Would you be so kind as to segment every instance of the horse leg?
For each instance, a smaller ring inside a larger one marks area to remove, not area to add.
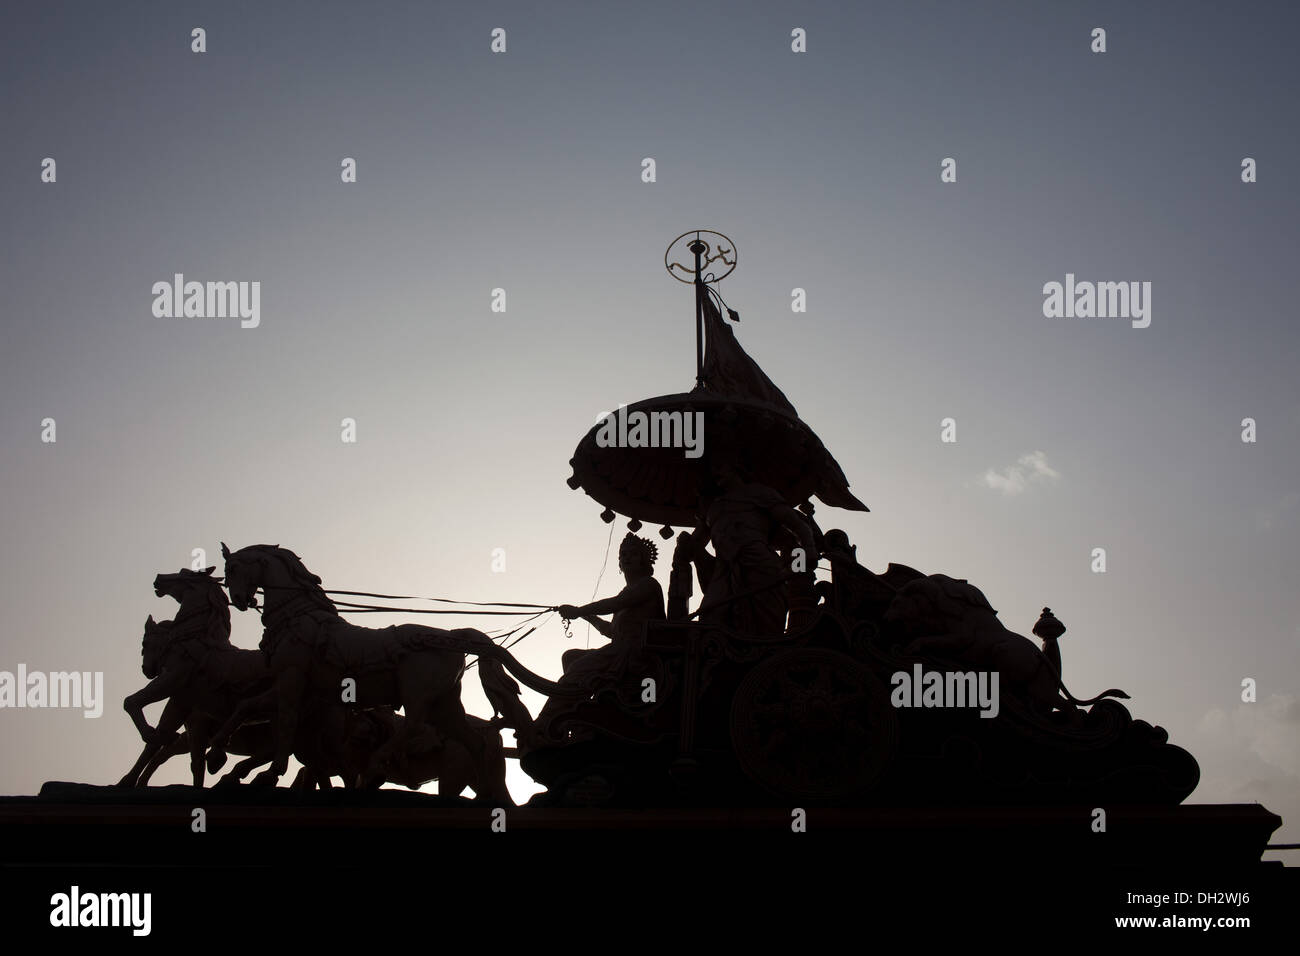
[[[318,787],[323,790],[333,789],[330,771],[331,767],[323,747],[302,745],[294,752],[302,766],[290,789],[314,789]]]
[[[185,752],[180,743],[185,742],[186,750],[188,745],[183,734],[165,746],[152,740],[145,744],[140,755],[130,771],[118,781],[118,786],[131,787],[146,786],[151,775],[163,762],[179,753]]]
[[[274,688],[277,704],[273,725],[276,744],[275,756],[271,766],[257,775],[251,783],[255,786],[275,786],[281,776],[287,772],[289,759],[292,753],[298,727],[306,680],[304,671],[291,669],[283,672],[278,677]]]
[[[333,776],[338,772],[344,779],[346,789],[347,762],[345,753],[348,721],[347,709],[341,704],[332,703],[313,712],[314,732],[308,735],[319,788],[323,790],[334,789]]]
[[[190,763],[194,788],[202,788],[204,781],[204,759],[212,727],[210,721],[199,716],[187,722],[186,732],[189,739]]]
[[[123,706],[140,734],[143,741],[147,743],[151,742],[155,730],[150,727],[144,715],[144,706],[169,698],[186,683],[179,674],[173,670],[165,672],[152,680],[145,687],[124,699]]]
[[[364,769],[358,776],[356,785],[358,789],[378,789],[386,782],[392,767],[400,763],[400,755],[407,742],[401,738],[409,736],[399,731],[372,754]]]
[[[487,727],[478,735],[481,746],[477,763],[477,777],[473,785],[477,795],[490,799],[496,807],[514,807],[515,804],[506,783],[506,764],[503,745],[499,733],[495,728]]]
[[[168,745],[157,750],[139,778],[139,786],[147,786],[154,772],[171,757],[189,752],[189,745],[188,734],[182,733]]]
[[[391,774],[398,772],[412,747],[412,739],[419,733],[432,732],[434,739],[441,745],[441,739],[436,728],[424,726],[423,714],[426,706],[420,695],[424,687],[436,685],[436,679],[430,679],[430,675],[419,672],[414,668],[397,674],[397,691],[399,703],[405,710],[405,717],[397,721],[395,731],[370,756],[366,769],[360,777],[359,786],[363,789],[375,789],[382,785]]]
[[[311,790],[315,789],[317,778],[310,768],[304,765],[300,769],[297,774],[289,789],[294,791]]]
[[[119,785],[143,787],[147,784],[148,775],[141,781],[140,774],[159,753],[175,745],[177,737],[176,731],[182,726],[188,707],[188,702],[180,698],[171,698],[165,706],[156,729],[153,729],[136,764]]]
[[[476,792],[473,756],[458,742],[451,742],[444,750],[444,755],[438,778],[438,796],[458,797],[466,787],[474,787]]]
[[[231,737],[251,716],[264,714],[273,711],[276,699],[276,692],[273,686],[264,693],[240,701],[233,709],[229,717],[213,735],[210,744],[207,760],[207,771],[216,774],[226,762]]]
[[[154,765],[153,760],[159,749],[151,739],[145,743],[139,756],[131,768],[118,782],[118,786],[127,787],[133,787],[137,785],[141,774],[147,767],[152,769]]]
[[[487,721],[482,728],[475,726],[479,719],[466,716],[460,720],[463,731],[455,735],[455,739],[461,746],[469,762],[471,776],[470,783],[478,800],[489,801],[495,806],[516,806],[506,785],[506,767],[503,746],[498,731]]]
[[[459,698],[459,666],[452,672],[443,673],[446,669],[447,659],[440,654],[434,657],[408,659],[410,663],[396,675],[398,696],[406,718],[400,722],[394,735],[375,754],[370,766],[386,768],[393,762],[389,754],[397,753],[399,759],[408,753],[413,739],[422,734],[430,734],[440,747],[445,748],[447,731],[452,721],[435,722],[434,717],[442,700],[454,700],[453,708],[463,710]],[[435,749],[426,745],[425,750]]]
[[[246,757],[235,763],[228,772],[220,778],[219,785],[231,785],[241,783],[244,777],[254,768],[271,762],[274,756],[274,748],[269,746],[263,751]]]
[[[246,757],[235,763],[229,771],[221,777],[215,787],[222,788],[235,786],[241,783],[245,775],[254,768],[263,764],[270,763],[274,756],[273,747],[268,746],[265,750]]]
[[[440,730],[449,740],[446,749],[450,761],[453,741],[461,745],[472,766],[472,780],[468,781],[479,800],[490,801],[497,806],[516,806],[505,784],[505,763],[499,736],[494,730],[492,736],[496,742],[496,760],[492,760],[492,749],[486,735],[475,731],[459,697],[460,681],[456,681],[448,691],[434,698],[427,695],[407,707],[408,725],[426,723]],[[448,795],[455,795],[460,790],[452,790],[458,783],[453,768],[451,780],[445,782]],[[444,780],[440,777],[439,792],[444,793]]]

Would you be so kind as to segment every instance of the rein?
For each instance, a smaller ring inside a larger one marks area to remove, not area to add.
[[[451,599],[324,588],[317,585],[309,586],[263,583],[258,587],[265,595],[272,590],[322,596],[336,614],[370,613],[437,614],[508,616],[524,619],[503,631],[489,637],[492,641],[505,648],[513,647],[536,630],[539,625],[535,625],[516,638],[515,635],[540,617],[556,610],[553,606],[513,602],[493,602],[459,601]],[[380,606],[347,601],[334,601],[328,595],[341,595],[392,600],[421,600],[447,604],[468,605],[479,608],[517,608],[523,610],[484,610],[438,609]],[[270,620],[254,596],[248,606],[261,615],[266,633],[274,632],[295,613],[296,599],[291,599],[285,606],[276,608]],[[283,567],[285,563],[281,555],[262,555],[260,561],[265,575],[265,562],[273,556]],[[478,663],[476,658],[469,666]]]
[[[389,600],[421,600],[433,602],[491,608],[517,608],[542,612],[554,610],[554,606],[509,602],[486,602],[464,601],[442,598],[404,595],[393,595],[369,592],[303,587],[291,585],[261,585],[262,590],[286,590],[323,593],[329,595],[363,596]],[[345,601],[334,601],[335,605],[349,613],[402,613],[507,616],[521,616],[521,611],[495,610],[419,609],[413,608],[381,606]]]

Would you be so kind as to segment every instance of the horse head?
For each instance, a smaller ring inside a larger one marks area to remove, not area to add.
[[[146,621],[142,643],[142,672],[147,679],[152,680],[160,674],[162,662],[170,645],[172,621],[156,622],[150,614]]]
[[[232,604],[241,611],[258,606],[256,594],[259,587],[264,591],[266,608],[287,603],[305,595],[316,605],[332,609],[333,605],[320,588],[321,579],[307,570],[296,554],[289,550],[273,544],[250,545],[233,552],[223,542],[221,546],[226,566],[225,582]]]
[[[175,573],[159,573],[155,578],[153,585],[156,596],[160,597],[171,596],[181,604],[189,592],[197,588],[204,590],[219,589],[221,578],[212,576],[216,569],[213,565],[202,571],[183,569]]]
[[[240,611],[244,611],[251,607],[257,607],[256,591],[262,585],[265,567],[265,559],[261,552],[262,546],[255,545],[242,548],[232,553],[223,541],[221,545],[222,556],[225,563],[225,574],[224,578],[231,604]]]

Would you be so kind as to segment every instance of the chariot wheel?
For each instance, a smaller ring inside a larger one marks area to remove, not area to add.
[[[818,648],[788,650],[756,665],[740,684],[733,699],[730,722],[731,738],[739,764],[748,777],[770,792],[783,797],[824,800],[857,796],[870,790],[895,754],[898,726],[886,689],[870,670],[844,653]]]

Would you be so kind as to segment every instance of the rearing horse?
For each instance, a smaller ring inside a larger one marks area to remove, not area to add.
[[[262,651],[266,654],[275,685],[260,698],[247,699],[214,738],[217,747],[247,714],[270,709],[276,744],[274,763],[251,781],[257,785],[274,785],[287,769],[299,721],[309,693],[341,695],[345,678],[355,681],[355,705],[403,707],[406,718],[399,733],[375,756],[380,762],[391,752],[402,753],[412,734],[432,728],[437,733],[462,743],[477,760],[486,760],[484,737],[470,726],[459,695],[468,652],[479,655],[480,680],[495,710],[506,715],[506,724],[527,735],[532,723],[518,697],[518,686],[502,671],[502,665],[529,687],[547,695],[568,690],[531,672],[478,629],[447,630],[407,623],[373,630],[346,622],[314,576],[293,552],[275,545],[251,545],[232,553],[222,542],[226,584],[232,604],[241,611],[256,606],[256,590],[264,591]],[[502,779],[489,781],[482,797],[510,804],[503,774],[492,774]]]
[[[185,569],[175,574],[159,574],[154,581],[156,595],[174,597],[181,605],[175,621],[156,622],[149,616],[142,645],[142,670],[151,683],[125,699],[124,707],[146,743],[139,759],[119,785],[144,787],[155,768],[178,750],[176,732],[182,724],[186,727],[185,740],[191,759],[194,786],[202,787],[204,750],[213,729],[229,717],[243,697],[257,692],[270,681],[263,654],[234,647],[229,641],[230,619],[228,600],[210,566],[203,573]],[[145,705],[167,699],[156,729],[149,726],[144,714]]]

